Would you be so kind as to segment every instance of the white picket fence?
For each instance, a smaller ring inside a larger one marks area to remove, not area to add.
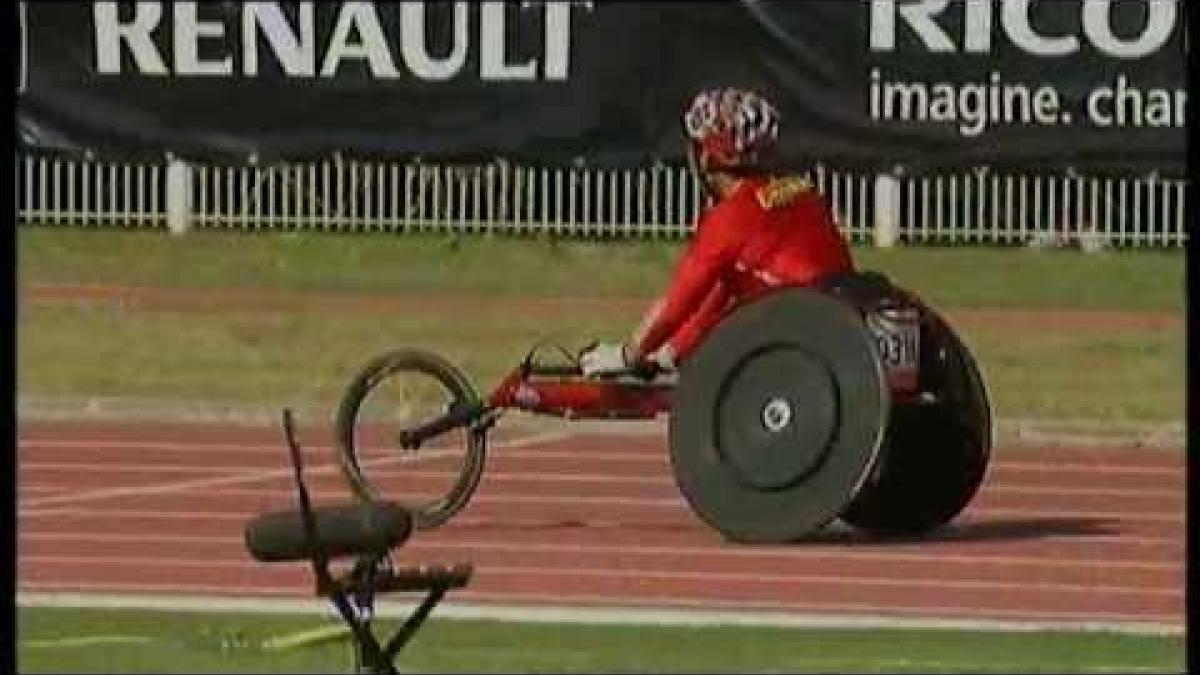
[[[170,161],[144,163],[110,162],[60,156],[16,155],[16,177],[19,224],[98,227],[312,230],[350,232],[411,232],[535,234],[582,237],[684,237],[690,232],[703,201],[696,182],[684,166],[658,166],[623,169],[576,167],[543,168],[513,165],[503,161],[471,166],[357,160],[334,157],[323,161],[272,165],[218,166]],[[882,244],[1024,244],[1032,242],[1076,243],[1085,240],[1118,247],[1181,247],[1186,243],[1188,180],[1156,175],[1115,177],[999,173],[984,168],[935,176],[872,175],[817,165],[810,176],[832,204],[839,223],[852,241]]]

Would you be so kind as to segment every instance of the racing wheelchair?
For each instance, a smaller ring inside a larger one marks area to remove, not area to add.
[[[668,446],[675,483],[696,515],[731,541],[764,543],[796,541],[838,519],[871,535],[920,535],[950,522],[970,503],[984,479],[994,438],[991,408],[983,376],[969,349],[945,319],[918,296],[872,271],[838,277],[816,287],[776,289],[735,309],[715,327],[677,373],[624,373],[602,379],[583,376],[575,353],[540,343],[488,394],[482,397],[463,371],[434,352],[407,348],[383,354],[366,364],[346,389],[336,414],[336,444],[342,473],[358,497],[372,504],[383,499],[381,476],[409,473],[415,487],[395,498],[411,509],[416,529],[435,528],[467,505],[484,471],[488,435],[507,410],[574,419],[648,419],[668,414]],[[412,467],[422,457],[435,463],[434,469]]]

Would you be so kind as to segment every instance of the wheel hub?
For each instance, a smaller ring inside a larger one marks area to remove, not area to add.
[[[770,400],[763,406],[762,413],[762,420],[764,428],[773,433],[780,433],[790,424],[792,417],[792,410],[791,406],[786,399],[775,397]]]
[[[779,490],[800,482],[823,462],[833,438],[837,420],[835,386],[828,372],[820,362],[801,350],[780,347],[764,351],[742,362],[727,379],[717,411],[719,452],[743,485],[758,490]]]

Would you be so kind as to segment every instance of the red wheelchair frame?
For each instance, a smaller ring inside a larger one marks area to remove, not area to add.
[[[674,382],[647,380],[628,372],[599,379],[586,378],[577,364],[553,365],[533,363],[533,351],[523,363],[507,375],[486,398],[487,407],[493,409],[518,409],[537,414],[557,416],[572,419],[649,419],[670,410]]]
[[[536,346],[521,364],[507,375],[485,400],[488,410],[518,409],[537,414],[558,416],[570,419],[649,419],[671,410],[671,395],[675,386],[674,377],[658,371],[651,380],[629,372],[596,379],[585,377],[577,363],[549,365],[535,362]],[[901,404],[919,396],[918,378],[919,328],[922,318],[921,305],[910,297],[907,302],[898,306],[864,312],[866,323],[876,340],[893,400]]]

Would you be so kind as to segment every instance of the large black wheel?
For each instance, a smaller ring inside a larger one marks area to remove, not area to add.
[[[721,322],[682,366],[670,420],[669,447],[676,482],[695,513],[729,539],[742,542],[786,542],[802,538],[838,516],[873,469],[886,427],[890,401],[874,342],[857,312],[849,304],[812,289],[786,289],[748,303]]]
[[[926,306],[921,351],[920,382],[922,390],[933,394],[933,402],[893,406],[879,468],[841,515],[845,522],[870,533],[884,535],[919,535],[951,522],[969,504],[982,484],[989,462],[993,439],[991,408],[982,374],[969,349],[945,320]]]
[[[466,505],[479,483],[484,464],[486,445],[486,428],[466,423],[428,440],[416,448],[404,447],[403,434],[440,418],[453,409],[479,405],[479,395],[465,375],[438,355],[418,350],[400,350],[385,354],[369,362],[348,386],[336,414],[336,443],[342,472],[356,496],[365,501],[392,501],[412,510],[417,529],[429,529],[442,524]]]

